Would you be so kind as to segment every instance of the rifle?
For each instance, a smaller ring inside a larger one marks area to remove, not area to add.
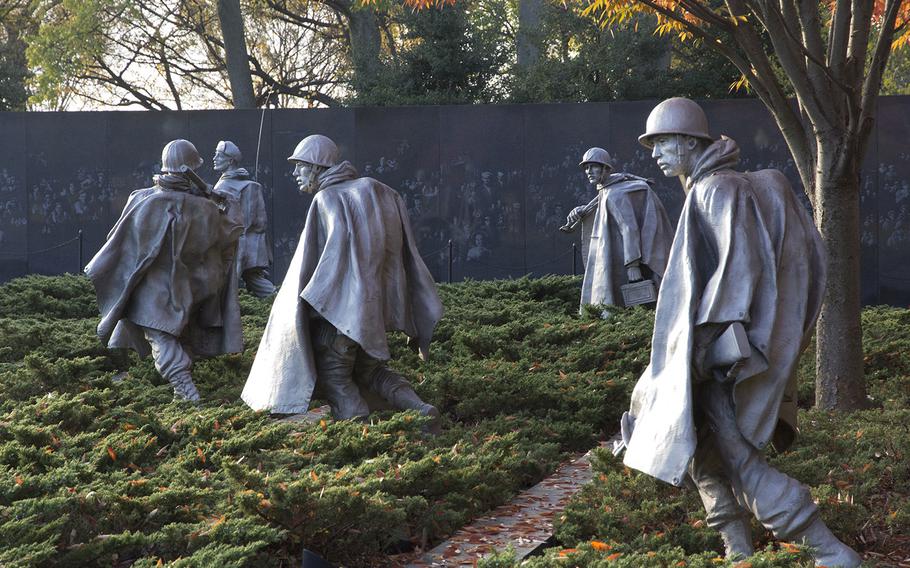
[[[227,202],[223,197],[213,193],[213,187],[208,184],[193,170],[186,165],[180,165],[179,172],[198,189],[201,195],[208,198],[214,202],[223,213],[227,206]]]

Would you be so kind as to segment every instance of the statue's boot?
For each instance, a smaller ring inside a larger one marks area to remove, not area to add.
[[[427,416],[431,418],[425,429],[429,434],[436,435],[440,434],[441,430],[441,414],[434,405],[424,402],[410,386],[396,389],[390,401],[396,409],[405,410],[413,409],[418,411],[423,416]]]
[[[823,566],[829,568],[855,568],[861,565],[862,560],[856,552],[839,540],[826,526],[820,518],[816,518],[806,529],[796,532],[791,539],[795,542],[802,543],[812,548],[816,566]]]
[[[175,394],[174,398],[177,400],[198,404],[200,400],[200,396],[196,388],[188,371],[183,371],[174,374],[168,377],[168,381],[172,385]]]
[[[748,558],[754,554],[754,548],[752,542],[751,522],[746,518],[741,518],[720,524],[715,527],[720,533],[725,547],[725,555],[728,560],[736,558],[741,559]]]
[[[423,416],[432,418],[425,430],[430,434],[437,435],[441,432],[441,415],[437,408],[431,404],[424,402],[413,389],[408,381],[390,369],[383,366],[375,370],[372,376],[373,388],[397,410],[416,410]]]

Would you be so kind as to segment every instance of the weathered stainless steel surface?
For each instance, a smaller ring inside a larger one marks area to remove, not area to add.
[[[599,192],[597,197],[586,205],[576,207],[569,213],[566,225],[560,229],[569,232],[581,223],[585,229],[590,218],[591,236],[583,235],[582,251],[585,256],[585,274],[582,287],[581,304],[634,305],[625,302],[621,285],[646,279],[651,280],[657,290],[664,271],[673,235],[673,229],[662,203],[644,178],[624,173],[611,174],[610,156],[605,150],[595,147],[585,152],[581,162],[590,183],[595,184]]]
[[[173,385],[179,398],[199,400],[189,372],[192,357],[242,351],[242,332],[235,284],[229,276],[241,227],[212,201],[182,169],[200,166],[201,160],[194,146],[184,139],[169,142],[162,154],[163,172],[154,178],[155,185],[132,193],[118,221],[109,234],[106,242],[84,270],[94,284],[101,313],[98,335],[109,347],[130,347],[142,355],[153,354],[157,370]]]
[[[730,552],[742,551],[736,531],[748,513],[756,517],[779,538],[806,542],[818,549],[817,562],[830,566],[857,566],[860,558],[825,529],[807,488],[768,465],[761,451],[771,442],[783,451],[796,435],[796,398],[795,367],[813,331],[825,284],[824,253],[820,238],[808,212],[797,202],[786,178],[778,170],[738,173],[739,147],[727,137],[710,143],[688,131],[684,117],[665,112],[668,100],[655,109],[648,121],[648,132],[642,138],[665,175],[681,177],[687,194],[657,304],[650,364],[633,390],[631,408],[624,422],[625,464],[670,483],[681,486],[688,474],[696,484],[706,508],[708,524],[724,534]],[[706,363],[715,343],[733,324],[742,325],[748,340],[750,356],[719,368]],[[694,102],[671,99],[674,109],[697,108]]]
[[[235,263],[235,278],[242,277],[249,291],[259,297],[265,297],[275,293],[275,287],[266,275],[272,260],[271,248],[267,240],[268,219],[262,186],[254,180],[248,171],[239,165],[242,155],[238,147],[231,141],[219,141],[213,161],[214,170],[222,173],[212,192],[227,202],[228,212],[238,222],[243,225],[243,232],[239,239]]]
[[[339,159],[337,149],[329,138],[317,135],[304,138],[291,157],[299,189],[315,193],[291,266],[279,291],[241,398],[254,409],[285,414],[306,413],[315,388],[320,388],[329,400],[336,418],[364,417],[373,406],[364,390],[374,390],[395,408],[413,408],[428,416],[439,417],[435,408],[419,399],[406,381],[384,365],[390,357],[386,332],[401,331],[411,338],[423,357],[427,356],[433,331],[443,311],[433,280],[418,253],[403,200],[394,190],[372,178],[360,177],[348,161],[323,165],[299,160],[304,157],[325,163]]]

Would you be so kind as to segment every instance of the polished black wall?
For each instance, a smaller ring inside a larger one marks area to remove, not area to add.
[[[297,193],[286,158],[303,136],[316,132],[331,136],[359,170],[396,188],[406,200],[424,259],[438,281],[447,279],[449,264],[448,242],[451,238],[453,279],[485,279],[573,272],[572,244],[579,237],[557,231],[571,208],[595,196],[577,164],[582,153],[590,146],[604,146],[613,155],[617,168],[655,179],[655,188],[675,221],[684,197],[677,181],[662,177],[646,150],[636,143],[654,101],[610,103],[288,110],[62,113],[0,113],[0,281],[29,273],[54,274],[79,270],[79,229],[83,230],[83,263],[97,251],[132,190],[151,185],[163,145],[175,138],[191,139],[207,159],[200,175],[215,182],[210,160],[219,139],[233,140],[245,154],[244,165],[253,171],[259,144],[258,177],[266,191],[275,257],[274,276],[279,283],[290,261],[310,199]],[[862,192],[863,302],[910,305],[910,146],[905,142],[910,128],[910,97],[881,98],[876,132],[866,158]],[[714,136],[725,134],[741,143],[744,169],[778,168],[785,172],[801,195],[798,177],[783,140],[766,110],[757,100],[704,101]]]

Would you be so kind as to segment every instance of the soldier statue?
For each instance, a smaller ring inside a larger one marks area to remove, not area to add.
[[[626,305],[645,302],[634,301],[629,295],[627,284],[646,280],[653,283],[643,301],[654,301],[664,271],[673,236],[673,228],[662,204],[651,188],[649,180],[627,173],[612,173],[612,161],[608,151],[595,147],[586,151],[580,163],[589,181],[597,187],[598,195],[589,204],[573,208],[562,231],[569,232],[581,224],[587,226],[590,219],[590,231],[583,230],[583,253],[586,257],[581,297],[581,307],[587,304]]]
[[[157,370],[173,386],[176,400],[199,402],[199,394],[189,372],[194,358],[242,351],[242,332],[235,279],[230,278],[237,240],[243,228],[224,212],[224,204],[210,193],[210,188],[193,172],[204,163],[194,145],[185,139],[168,142],[162,152],[161,174],[154,176],[154,186],[132,192],[119,219],[109,234],[106,242],[84,270],[95,286],[101,317],[97,332],[102,341],[110,347],[132,348],[143,356],[151,353]]]
[[[228,204],[228,211],[235,216],[244,229],[239,239],[235,267],[238,277],[242,278],[247,289],[257,297],[267,297],[275,292],[275,286],[267,277],[268,269],[272,259],[266,236],[268,221],[263,193],[261,185],[252,179],[248,171],[238,165],[243,157],[238,147],[230,141],[219,141],[213,160],[213,168],[222,174],[213,190],[215,194],[223,198]]]
[[[806,543],[813,549],[817,566],[853,568],[861,563],[857,554],[834,536],[822,521],[808,488],[769,465],[762,452],[770,442],[781,452],[792,443],[796,433],[796,367],[815,326],[825,285],[824,249],[810,214],[797,199],[786,177],[776,169],[745,173],[736,170],[740,147],[730,138],[711,138],[705,114],[693,100],[673,97],[655,106],[647,120],[646,131],[638,140],[649,149],[665,177],[680,177],[686,196],[657,305],[650,363],[634,389],[630,409],[622,419],[624,464],[678,486],[689,476],[697,487],[707,512],[707,523],[721,532],[728,557],[752,555],[750,519],[753,515],[779,539]]]
[[[431,430],[438,427],[439,410],[419,398],[409,382],[386,366],[390,356],[386,334],[390,331],[403,331],[425,359],[433,331],[443,311],[432,277],[420,257],[403,200],[394,190],[372,178],[360,177],[350,162],[341,160],[335,142],[319,134],[304,138],[289,157],[300,191],[315,194],[293,259],[278,293],[248,379],[242,393],[243,400],[254,409],[286,414],[306,413],[312,396],[328,399],[335,419],[365,419],[371,410],[390,406],[395,409],[413,409],[432,418]]]

